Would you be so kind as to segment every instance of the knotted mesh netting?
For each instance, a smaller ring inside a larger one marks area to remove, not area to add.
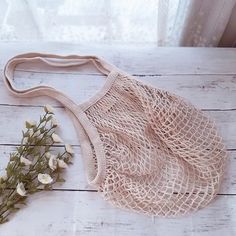
[[[162,216],[173,216],[182,215],[199,209],[207,205],[217,194],[224,170],[227,153],[221,138],[218,133],[214,123],[204,112],[196,108],[186,100],[169,92],[159,89],[130,76],[119,75],[112,85],[109,91],[97,102],[86,110],[86,115],[98,130],[103,146],[106,158],[105,175],[104,179],[100,185],[99,190],[105,199],[116,206],[151,215]]]

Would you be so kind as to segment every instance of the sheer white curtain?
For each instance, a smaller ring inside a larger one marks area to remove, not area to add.
[[[127,44],[152,44],[160,46],[216,46],[221,38],[230,17],[231,12],[236,0],[98,0],[0,0],[0,41],[55,41],[110,44],[124,43]]]

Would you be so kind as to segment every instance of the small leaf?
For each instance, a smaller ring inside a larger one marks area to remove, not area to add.
[[[7,219],[3,219],[2,217],[2,221],[0,217],[0,219],[0,224],[1,224],[5,223],[9,221],[9,219],[5,218]]]
[[[47,122],[51,120],[53,117],[51,114],[50,116],[48,116],[46,120]]]
[[[27,122],[25,122],[25,125],[27,129],[30,129],[31,127],[31,125]]]
[[[60,182],[65,182],[65,179],[63,178],[59,178],[55,181]]]
[[[25,201],[26,197],[21,197],[18,201],[18,203],[16,204],[21,205],[27,205]]]
[[[1,185],[0,183],[0,189],[5,189],[6,187],[6,183],[2,183]]]
[[[15,204],[11,201],[8,201],[7,204],[8,207],[13,206]]]
[[[19,165],[20,167],[24,167],[25,165],[22,161]]]
[[[17,160],[18,159],[17,156],[11,155],[10,157],[10,161],[12,161],[12,162]]]
[[[15,212],[19,210],[21,209],[18,207],[13,207],[10,209],[14,212]]]
[[[50,185],[44,185],[44,190],[52,190],[52,186]]]
[[[16,148],[17,152],[21,153],[23,151],[23,147],[21,146]]]

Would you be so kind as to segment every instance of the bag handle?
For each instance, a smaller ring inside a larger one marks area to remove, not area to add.
[[[22,63],[29,62],[43,63],[55,67],[67,67],[78,66],[83,65],[87,63],[92,62],[99,71],[106,75],[108,75],[111,71],[116,70],[120,70],[113,65],[108,63],[104,60],[95,56],[82,56],[74,55],[64,56],[53,54],[29,53],[21,54],[14,57],[9,60],[6,64],[4,70],[4,81],[9,91],[14,95],[18,97],[33,97],[42,95],[53,96],[55,99],[55,95],[59,96],[58,100],[60,99],[60,95],[57,90],[50,86],[43,85],[34,87],[27,89],[20,90],[15,87],[13,82],[14,72],[16,66]]]

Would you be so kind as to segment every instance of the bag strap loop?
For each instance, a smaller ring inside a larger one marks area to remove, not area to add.
[[[26,89],[20,90],[16,88],[13,81],[14,73],[16,66],[22,63],[32,62],[37,63],[41,68],[43,65],[47,65],[55,67],[69,67],[80,66],[90,62],[92,62],[99,71],[107,76],[112,70],[120,70],[113,65],[108,63],[101,58],[94,56],[84,56],[74,55],[64,56],[53,54],[29,53],[25,54],[21,54],[14,57],[9,60],[6,64],[4,70],[4,81],[8,89],[14,96],[21,97],[49,96],[57,100],[63,104],[63,105],[71,110],[76,107],[76,104],[67,96],[53,87],[46,85],[42,85],[33,87]]]

